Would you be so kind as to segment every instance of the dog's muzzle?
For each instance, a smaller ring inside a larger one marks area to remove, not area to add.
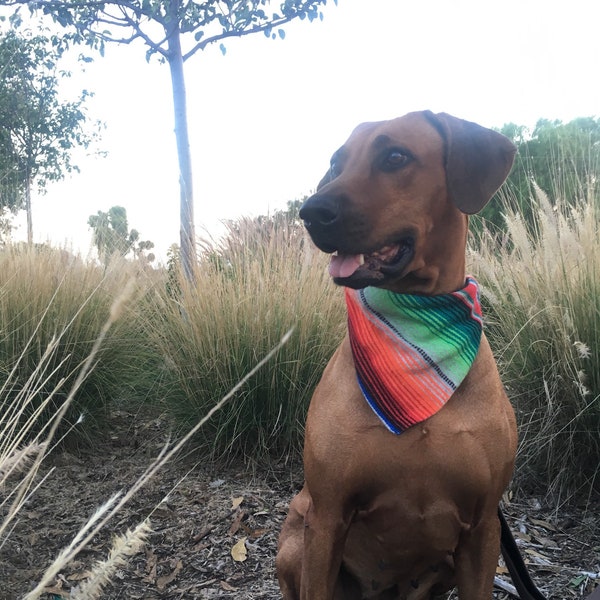
[[[333,255],[329,267],[329,273],[337,284],[355,288],[361,288],[373,285],[381,285],[391,279],[396,279],[403,276],[406,268],[414,256],[415,234],[411,231],[405,231],[388,240],[383,240],[369,247],[365,245],[364,239],[368,239],[369,227],[366,219],[342,210],[342,206],[350,204],[337,196],[315,194],[305,202],[299,213],[315,245],[322,251]]]

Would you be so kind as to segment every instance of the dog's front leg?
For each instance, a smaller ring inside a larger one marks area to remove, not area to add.
[[[455,558],[455,569],[459,600],[479,600],[492,598],[494,576],[500,551],[500,525],[495,511],[488,519],[482,521],[472,530],[464,533],[459,545]]]
[[[325,506],[313,501],[305,517],[304,528],[304,552],[302,564],[301,591],[300,600],[330,600],[337,599],[336,590],[339,586],[339,579],[344,547],[351,518],[344,516],[338,507]]]

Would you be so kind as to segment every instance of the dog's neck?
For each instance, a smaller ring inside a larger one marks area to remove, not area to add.
[[[408,272],[400,279],[385,287],[391,291],[402,294],[441,295],[451,293],[461,289],[465,285],[466,273],[466,263],[465,252],[468,228],[468,217],[452,207],[440,221],[444,223],[444,227],[432,227],[422,241]]]
[[[437,265],[426,264],[421,267],[416,269],[408,274],[400,281],[385,287],[393,292],[403,294],[413,294],[429,296],[434,296],[448,294],[460,289],[465,285],[466,273],[464,257],[460,268],[455,268],[451,273]]]

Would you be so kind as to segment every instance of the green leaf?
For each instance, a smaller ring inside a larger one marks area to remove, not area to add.
[[[279,29],[278,32],[279,38],[283,40],[285,39],[286,34],[284,30],[283,29]]]
[[[222,42],[219,47],[223,56],[225,56],[227,51],[227,50],[224,44]]]

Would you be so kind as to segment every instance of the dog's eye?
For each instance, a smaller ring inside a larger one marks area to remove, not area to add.
[[[341,147],[332,154],[330,161],[330,166],[328,174],[330,181],[338,177],[342,172],[344,165],[346,157],[346,153],[344,147]]]
[[[412,156],[405,150],[397,148],[393,148],[386,151],[386,152],[381,163],[382,170],[389,172],[399,169],[407,164],[412,160]]]
[[[341,171],[341,165],[339,160],[334,158],[330,161],[330,168],[329,170],[331,179],[334,179],[340,175]]]

